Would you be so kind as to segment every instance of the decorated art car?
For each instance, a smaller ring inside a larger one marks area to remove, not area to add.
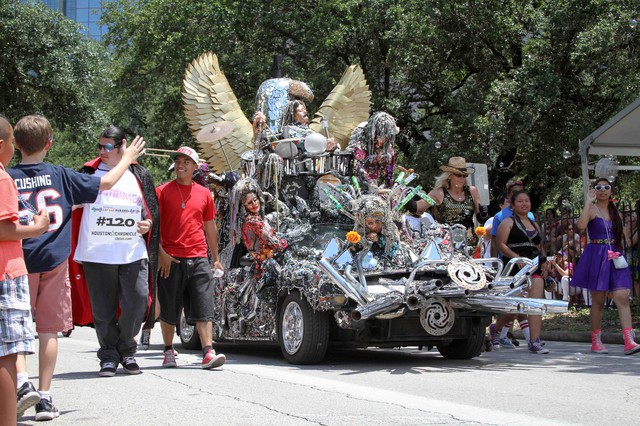
[[[226,244],[220,254],[226,273],[216,280],[214,333],[216,342],[249,342],[278,344],[286,360],[297,365],[321,362],[329,347],[436,347],[445,358],[468,359],[480,355],[492,313],[541,314],[568,309],[566,302],[518,297],[539,265],[537,259],[512,259],[504,268],[500,259],[475,259],[470,256],[466,238],[467,230],[462,226],[433,225],[410,231],[405,228],[402,214],[407,203],[418,197],[430,201],[420,186],[409,186],[417,175],[402,172],[393,179],[393,144],[375,133],[381,129],[395,135],[395,122],[386,115],[374,114],[364,125],[356,126],[368,116],[370,94],[359,70],[350,67],[318,113],[315,121],[307,126],[305,109],[291,99],[300,95],[309,97],[309,89],[289,80],[268,79],[258,92],[253,130],[247,119],[238,119],[228,139],[211,137],[210,123],[225,122],[226,117],[239,117],[235,96],[214,92],[227,84],[214,56],[207,54],[196,60],[187,71],[184,96],[192,132],[199,137],[200,149],[214,171],[237,170],[244,176],[217,196],[222,223],[220,240]],[[187,349],[199,347],[199,338],[189,320],[187,307],[178,330],[182,343]],[[377,153],[359,158],[365,166],[369,158],[382,171],[379,175],[356,165],[359,147]],[[211,109],[208,128],[202,110]],[[329,149],[329,139],[335,139],[338,149]],[[357,98],[350,102],[343,99],[348,92]],[[335,120],[342,116],[350,117],[348,121]],[[341,102],[351,106],[339,109]]]
[[[218,342],[262,342],[278,343],[285,358],[293,364],[320,363],[329,347],[436,347],[444,357],[454,359],[470,359],[481,354],[486,328],[490,322],[492,313],[520,313],[541,314],[567,310],[566,302],[515,297],[527,284],[527,278],[537,267],[537,260],[513,259],[503,271],[501,262],[496,259],[473,259],[463,254],[464,242],[455,242],[456,228],[436,227],[429,230],[429,236],[420,243],[408,248],[407,263],[396,267],[382,266],[368,249],[354,253],[344,236],[350,228],[337,224],[313,224],[303,238],[291,245],[277,282],[261,289],[258,295],[251,293],[252,280],[247,280],[253,262],[235,252],[235,264],[216,285],[216,305],[218,316],[215,321]],[[179,335],[185,347],[194,348],[199,345],[198,336],[183,317]],[[526,265],[519,270],[517,264]]]

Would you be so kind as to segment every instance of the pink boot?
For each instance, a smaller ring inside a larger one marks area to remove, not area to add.
[[[640,345],[634,341],[634,330],[630,327],[622,330],[623,337],[625,342],[624,355],[630,355],[635,353],[640,352]]]
[[[592,331],[591,336],[592,343],[591,352],[598,354],[608,354],[608,351],[606,347],[602,344],[601,337],[601,330],[596,330],[598,331]]]

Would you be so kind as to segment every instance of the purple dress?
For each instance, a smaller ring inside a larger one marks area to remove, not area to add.
[[[577,266],[570,285],[576,287],[586,288],[592,291],[610,291],[622,289],[630,289],[632,286],[631,274],[629,268],[619,269],[615,268],[612,261],[607,259],[608,250],[614,250],[609,244],[602,244],[588,243],[585,248]],[[608,237],[605,222],[602,218],[598,217],[589,222],[587,226],[588,234],[591,240],[606,240]],[[609,229],[609,235],[612,236],[612,225],[611,221],[606,221]]]

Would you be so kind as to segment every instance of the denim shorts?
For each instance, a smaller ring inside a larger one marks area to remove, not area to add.
[[[183,305],[189,322],[214,321],[214,287],[211,266],[207,258],[176,258],[180,263],[171,265],[170,275],[166,278],[158,277],[158,299],[160,303],[160,319],[169,324],[176,325],[178,321]]]

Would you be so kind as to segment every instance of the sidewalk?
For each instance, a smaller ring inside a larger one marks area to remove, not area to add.
[[[580,342],[591,343],[591,332],[559,331],[545,331],[543,329],[540,336],[542,340],[553,341]],[[602,332],[602,342],[606,344],[625,344],[621,333],[607,332]],[[521,330],[514,330],[514,337],[520,340],[525,340]]]

